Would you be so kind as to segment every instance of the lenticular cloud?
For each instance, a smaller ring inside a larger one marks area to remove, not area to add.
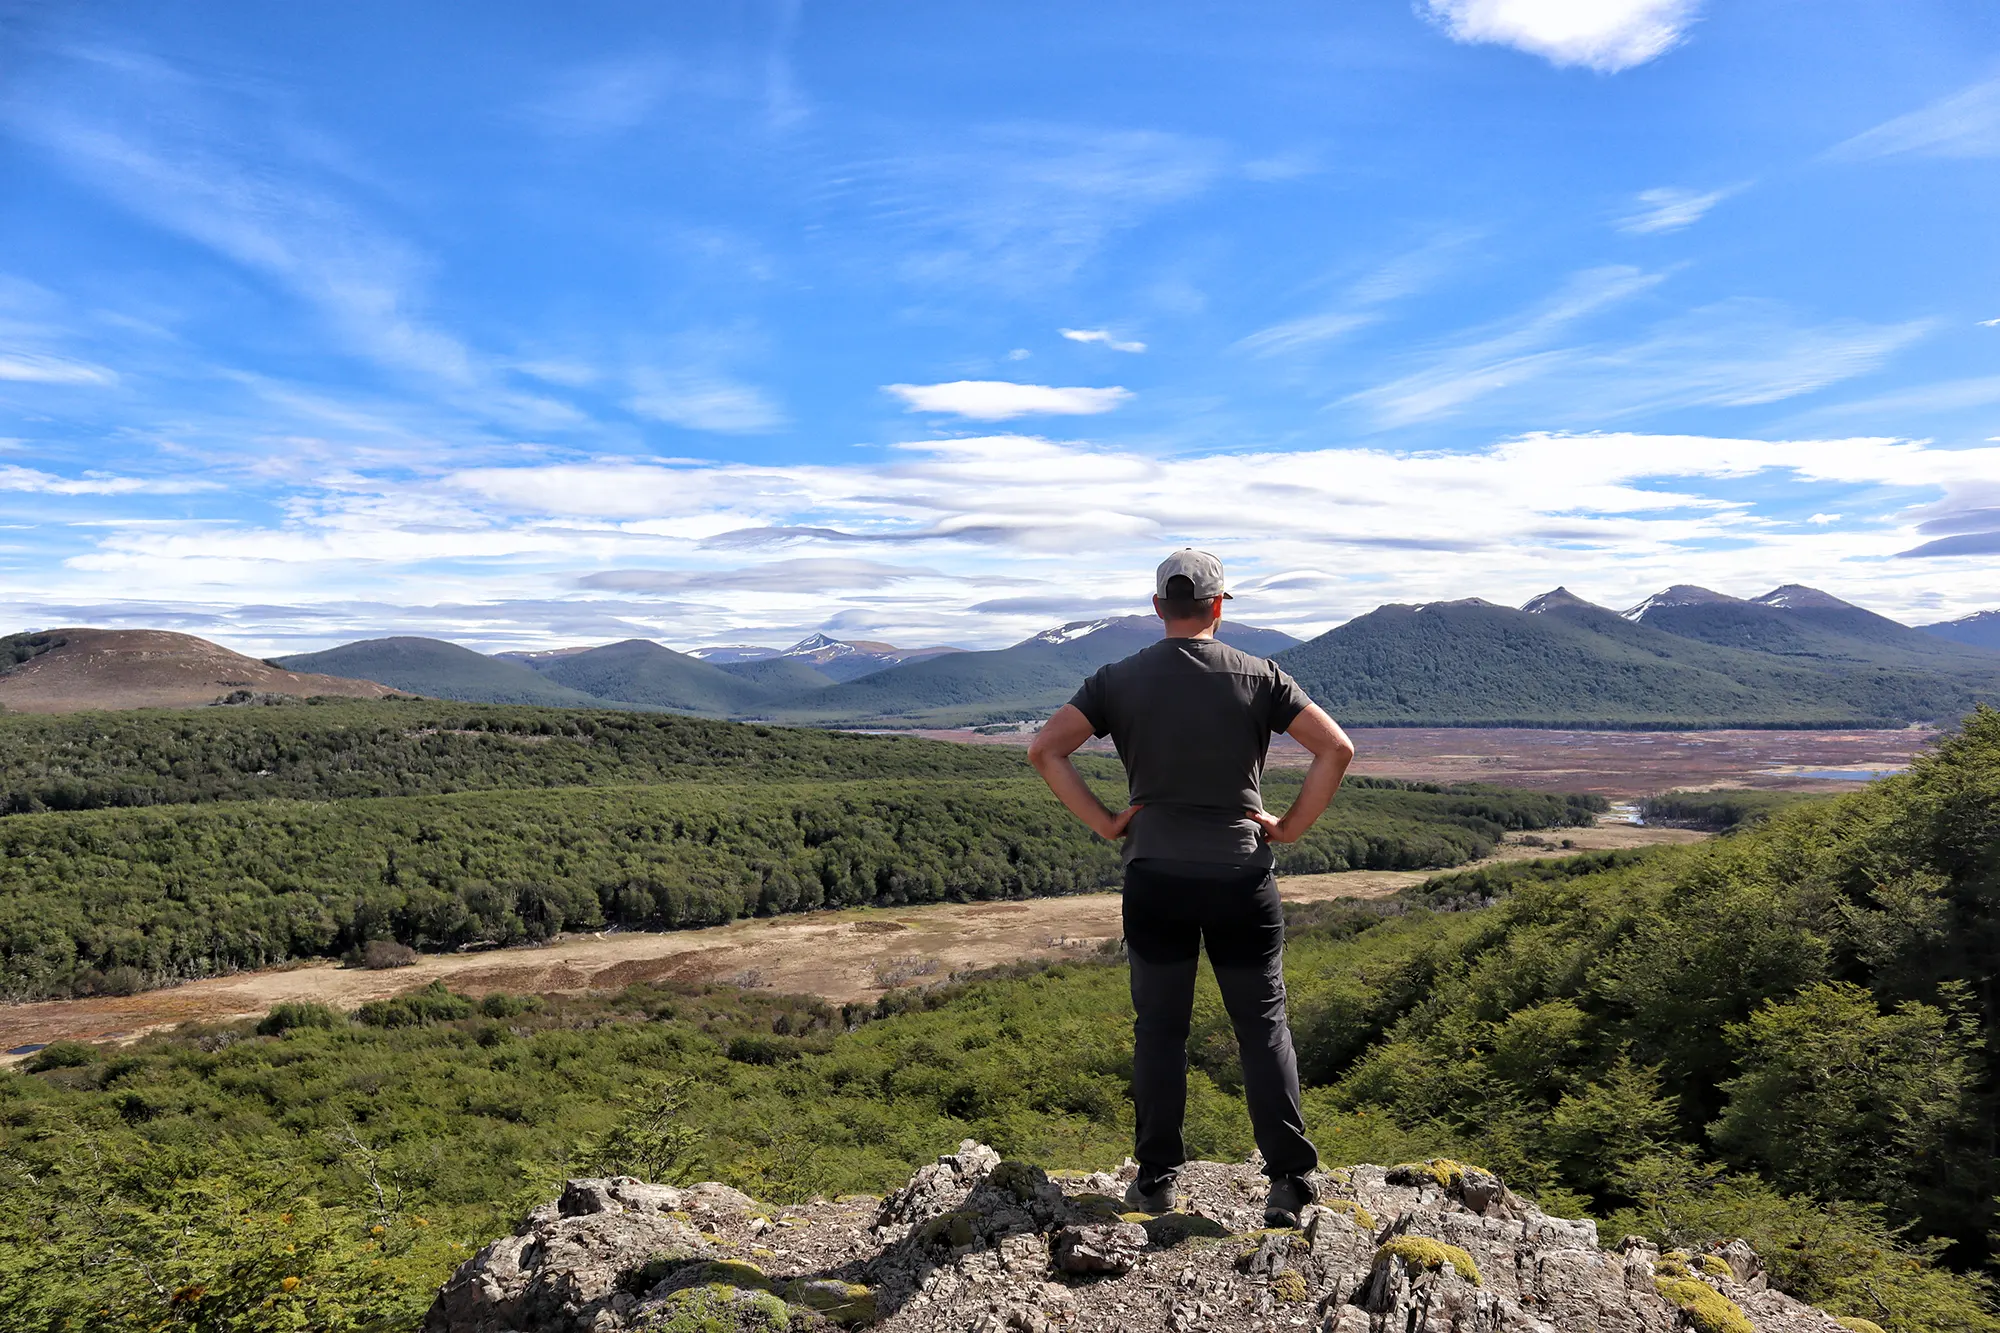
[[[1558,65],[1576,65],[1612,73],[1650,61],[1678,43],[1697,7],[1697,0],[1423,0],[1429,16],[1459,42],[1508,45],[1543,57]]]

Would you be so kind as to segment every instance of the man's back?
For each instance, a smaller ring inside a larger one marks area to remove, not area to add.
[[[1262,810],[1261,775],[1272,733],[1285,731],[1310,700],[1278,666],[1208,637],[1169,637],[1092,675],[1072,701],[1098,736],[1111,735],[1128,775],[1130,804],[1143,807],[1133,816],[1125,849],[1125,860],[1149,859],[1269,867],[1273,856],[1247,811]]]

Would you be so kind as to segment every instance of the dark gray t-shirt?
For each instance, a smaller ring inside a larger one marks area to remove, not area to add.
[[[1271,850],[1245,812],[1262,809],[1260,782],[1271,735],[1284,732],[1311,700],[1278,666],[1213,639],[1167,638],[1131,656],[1098,669],[1069,701],[1089,720],[1096,736],[1110,735],[1128,775],[1129,801],[1144,806],[1131,820],[1123,860],[1154,859],[1266,868],[1274,864]]]

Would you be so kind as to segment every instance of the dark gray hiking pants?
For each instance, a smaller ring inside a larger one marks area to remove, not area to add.
[[[1185,1161],[1182,1133],[1187,1093],[1187,1048],[1199,952],[1204,942],[1239,1045],[1246,1096],[1255,1138],[1269,1176],[1303,1175],[1317,1166],[1317,1151],[1305,1135],[1296,1060],[1288,1022],[1282,964],[1283,918],[1274,874],[1253,869],[1219,878],[1173,862],[1137,860],[1126,866],[1123,917],[1135,1014],[1134,1089],[1137,1122],[1135,1156],[1143,1180],[1152,1181]]]

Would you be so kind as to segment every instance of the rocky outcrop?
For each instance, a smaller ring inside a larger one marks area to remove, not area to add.
[[[1193,1164],[1183,1171],[1175,1213],[1122,1214],[1119,1199],[1130,1173],[1055,1176],[968,1141],[882,1200],[856,1196],[789,1207],[769,1207],[721,1185],[669,1188],[626,1178],[570,1181],[559,1199],[534,1211],[514,1235],[488,1244],[444,1285],[425,1320],[425,1333],[768,1333],[870,1326],[894,1333],[1065,1333],[1075,1330],[1313,1330],[1340,1333],[1845,1333],[1835,1318],[1770,1289],[1754,1252],[1740,1240],[1701,1254],[1662,1252],[1640,1237],[1603,1249],[1593,1223],[1548,1217],[1485,1171],[1449,1161],[1329,1171],[1314,1177],[1322,1196],[1296,1231],[1261,1228],[1264,1181],[1250,1165]]]

